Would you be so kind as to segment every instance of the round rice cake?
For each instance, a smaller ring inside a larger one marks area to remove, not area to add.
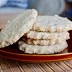
[[[60,32],[72,30],[72,22],[66,18],[61,17],[57,15],[53,16],[38,16],[35,23],[34,24],[32,28],[32,30],[37,31],[41,31],[54,32]]]
[[[69,33],[67,31],[58,33],[57,32],[53,33],[45,32],[38,32],[34,31],[30,31],[26,34],[27,38],[34,39],[56,39],[60,37],[66,39],[66,40],[70,38],[69,35]]]
[[[21,37],[31,29],[36,19],[37,15],[37,11],[34,9],[28,9],[30,10],[25,10],[24,13],[23,13],[19,15],[13,19],[12,20],[12,21],[7,23],[5,27],[1,30],[0,35],[0,48],[5,47],[16,42],[18,39],[19,41],[20,36]]]
[[[61,38],[54,39],[50,40],[44,40],[32,39],[28,39],[22,38],[22,42],[23,41],[30,45],[39,45],[43,46],[46,45],[44,46],[49,45],[60,44],[64,41],[67,41],[65,39]]]
[[[62,44],[58,44],[46,46],[42,46],[34,45],[29,45],[22,41],[20,41],[19,44],[19,49],[22,51],[24,51],[24,53],[35,54],[51,54],[63,51],[66,47],[67,49],[68,44],[67,46],[67,42],[62,42]]]

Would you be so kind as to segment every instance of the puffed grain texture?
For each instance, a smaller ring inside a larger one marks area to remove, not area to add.
[[[30,45],[39,45],[44,46],[49,45],[60,44],[64,41],[66,41],[66,40],[60,37],[60,38],[49,40],[44,40],[32,39],[28,39],[22,38],[22,42],[23,41]]]
[[[56,39],[60,37],[64,38],[65,39],[69,39],[70,37],[68,32],[67,31],[58,33],[56,32],[52,33],[46,32],[38,32],[34,31],[30,31],[26,34],[27,38],[34,39]]]
[[[55,16],[38,16],[35,23],[34,24],[32,28],[32,30],[37,31],[41,31],[54,32],[60,32],[72,30],[72,22],[66,18],[61,17],[57,15],[53,15]]]
[[[66,47],[67,49],[67,45],[68,46],[66,42],[62,42],[62,44],[59,44],[47,46],[43,46],[33,45],[29,45],[22,41],[20,41],[19,44],[19,49],[25,53],[34,54],[51,54],[63,51]]]
[[[20,38],[31,29],[36,19],[37,13],[38,12],[34,9],[30,9],[25,11],[23,11],[25,12],[21,14],[16,17],[10,22],[7,23],[5,27],[1,30],[0,35],[0,48],[2,48],[14,43],[18,40],[20,39],[18,38]]]

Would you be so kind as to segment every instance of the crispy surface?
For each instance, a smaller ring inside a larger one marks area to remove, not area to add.
[[[28,39],[22,38],[22,42],[23,41],[30,45],[40,45],[44,46],[49,45],[60,44],[64,41],[67,41],[65,39],[61,38],[54,39],[50,40],[44,40],[32,39]]]
[[[19,49],[23,51],[24,51],[24,53],[34,54],[32,53],[40,54],[50,54],[60,52],[64,50],[66,47],[67,49],[67,45],[68,46],[66,42],[62,42],[62,44],[58,44],[46,46],[31,45],[24,43],[26,42],[20,41],[19,41],[18,45],[19,43]]]
[[[42,31],[55,32],[60,32],[72,30],[72,22],[66,18],[64,18],[56,15],[54,16],[38,16],[34,25],[33,26],[32,30],[38,31]]]
[[[21,14],[14,18],[11,22],[7,23],[5,27],[1,30],[0,35],[0,48],[5,47],[16,42],[18,39],[19,41],[19,37],[20,38],[31,29],[36,19],[37,13],[38,12],[34,9],[30,9],[25,11],[23,11],[25,12]]]
[[[26,34],[27,38],[36,39],[56,39],[60,37],[64,39],[69,39],[70,37],[69,38],[69,33],[67,31],[58,33],[57,32],[53,33],[45,32],[38,32],[34,31],[30,31]]]

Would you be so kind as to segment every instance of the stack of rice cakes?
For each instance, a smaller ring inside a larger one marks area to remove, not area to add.
[[[71,30],[72,30],[72,22],[66,18],[64,18],[56,15],[54,16],[37,16],[35,23],[34,23],[32,28],[29,32],[25,34],[19,42],[18,45],[19,43],[19,49],[23,51],[25,52],[23,53],[25,53],[34,54],[32,53],[37,54],[51,54],[60,52],[67,48],[68,45],[66,41],[67,40],[70,38],[69,35],[68,31]]]

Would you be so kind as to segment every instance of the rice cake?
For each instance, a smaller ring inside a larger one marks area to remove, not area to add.
[[[25,11],[23,11],[25,12],[21,14],[16,17],[10,22],[7,23],[5,27],[1,30],[0,35],[0,48],[5,47],[16,42],[18,39],[19,41],[20,36],[21,37],[31,29],[36,19],[37,13],[38,12],[34,9],[30,9]]]
[[[34,45],[29,45],[22,41],[19,41],[19,49],[25,53],[34,54],[51,54],[63,51],[66,47],[67,49],[67,45],[68,46],[66,41],[64,42],[61,43],[63,44],[58,44],[46,46],[42,46]]]
[[[30,31],[26,34],[27,38],[34,39],[56,39],[60,37],[65,39],[69,39],[70,37],[69,38],[69,33],[67,31],[58,33],[57,32],[53,33],[45,32],[38,32],[34,31]]]
[[[54,32],[60,32],[72,30],[72,22],[66,18],[61,17],[57,15],[53,15],[55,16],[37,16],[36,22],[34,24],[32,28],[32,30],[37,31],[41,31]]]
[[[22,38],[22,42],[23,41],[30,45],[40,45],[44,46],[49,45],[60,44],[64,41],[67,41],[65,39],[61,38],[54,39],[50,40],[44,40],[32,39],[28,39]]]

